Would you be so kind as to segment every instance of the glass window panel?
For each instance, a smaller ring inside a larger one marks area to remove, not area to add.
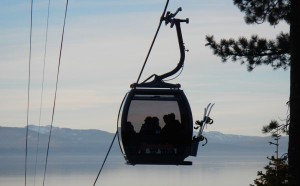
[[[163,116],[167,114],[174,113],[177,120],[181,121],[180,113],[177,101],[170,101],[144,100],[133,100],[130,105],[128,113],[127,121],[132,123],[134,130],[138,133],[140,132],[141,126],[145,123],[145,119],[150,116],[151,117],[157,117],[159,120],[159,124],[161,128],[163,128],[165,124],[163,118]]]

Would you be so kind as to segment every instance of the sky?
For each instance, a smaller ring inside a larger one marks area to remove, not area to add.
[[[80,129],[96,129],[115,132],[117,128],[117,117],[120,104],[126,92],[130,90],[130,84],[136,82],[159,22],[160,17],[166,1],[156,0],[147,1],[129,0],[87,0],[83,1],[75,0],[70,0],[67,15],[58,86],[56,105],[54,115],[53,125],[57,127]],[[186,1],[170,0],[169,10],[174,11],[179,7],[184,8],[177,17],[190,19],[190,24],[182,24],[183,39],[187,50],[185,64],[182,74],[171,83],[180,83],[190,103],[194,121],[202,119],[204,107],[209,103],[216,103],[210,115],[214,120],[214,124],[208,127],[206,131],[217,131],[228,134],[249,135],[262,136],[261,128],[272,120],[282,120],[286,117],[287,109],[286,103],[289,98],[289,70],[279,69],[275,71],[267,66],[256,67],[253,72],[248,72],[246,66],[235,62],[222,63],[220,58],[214,56],[212,50],[205,46],[206,42],[205,35],[214,35],[217,40],[224,38],[237,38],[257,34],[261,37],[272,39],[281,32],[289,32],[289,25],[281,23],[275,27],[270,26],[266,23],[258,25],[246,25],[243,19],[243,14],[233,4],[231,0],[190,0]],[[27,118],[27,92],[29,68],[30,18],[30,1],[14,0],[1,0],[0,6],[0,126],[21,127],[26,126]],[[35,0],[33,6],[32,49],[30,68],[30,81],[29,124],[45,126],[51,123],[56,78],[65,6],[66,1],[58,0],[51,0],[47,44],[45,48],[48,0]],[[162,25],[161,29],[141,79],[142,81],[153,74],[161,74],[174,68],[179,59],[179,55],[176,32],[168,26]],[[41,100],[44,57],[45,59],[45,74],[43,96]]]

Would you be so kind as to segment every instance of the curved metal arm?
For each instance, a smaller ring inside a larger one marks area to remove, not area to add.
[[[184,20],[177,19],[173,19],[169,22],[171,23],[171,28],[174,24],[175,25],[177,33],[178,41],[180,52],[180,58],[179,62],[175,68],[171,71],[167,73],[157,76],[156,75],[156,80],[162,80],[173,75],[178,72],[183,65],[184,64],[185,56],[185,49],[182,36],[181,28],[180,23],[183,22],[187,22],[188,24],[188,19]],[[167,19],[166,21],[168,21]]]
[[[186,20],[180,19],[176,19],[175,17],[178,12],[182,10],[180,7],[174,14],[167,12],[166,15],[161,17],[161,21],[165,21],[166,25],[170,23],[171,27],[171,28],[175,25],[177,33],[178,41],[180,52],[180,57],[179,62],[175,68],[169,72],[165,73],[166,74],[158,75],[154,74],[141,83],[135,83],[131,84],[131,88],[140,87],[156,87],[167,88],[165,87],[172,88],[178,88],[181,86],[178,84],[172,84],[163,82],[162,80],[173,75],[179,71],[182,67],[184,63],[185,57],[185,49],[183,41],[180,23],[182,22],[189,23],[189,19],[184,19]],[[151,82],[147,82],[148,80],[152,78],[153,76],[154,78]]]

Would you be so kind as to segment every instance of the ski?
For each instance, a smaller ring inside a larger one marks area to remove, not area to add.
[[[206,115],[204,116],[203,123],[203,127],[200,128],[202,129],[201,133],[202,135],[205,125],[209,123],[210,123],[211,119],[209,117],[211,111],[214,105],[214,103],[212,104],[210,103],[206,109]]]
[[[207,105],[208,106],[204,108],[204,112],[203,119],[201,122],[196,122],[199,126],[200,124],[200,127],[197,137],[200,138],[202,137],[202,134],[204,130],[205,126],[211,122],[213,121],[209,118],[209,114],[210,115],[212,109],[215,104],[216,103],[210,103]]]

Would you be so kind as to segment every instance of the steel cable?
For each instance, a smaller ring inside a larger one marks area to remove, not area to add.
[[[52,129],[54,117],[56,102],[57,94],[58,84],[60,68],[61,61],[62,49],[63,45],[64,37],[65,26],[67,13],[68,7],[68,0],[66,2],[64,18],[64,20],[62,34],[60,49],[59,58],[58,66],[57,71],[56,81],[56,85],[54,99],[53,107],[52,112],[51,122],[49,134],[48,143],[47,147],[46,160],[44,170],[43,186],[45,185],[45,178],[47,167],[49,153],[49,149],[51,140]]]
[[[32,30],[33,18],[32,20],[33,14],[33,0],[31,0],[30,18],[30,30],[29,53],[28,77],[28,84],[27,101],[27,118],[26,133],[25,156],[25,186],[26,186],[27,180],[27,168],[28,144],[28,137],[29,119],[29,114],[30,96],[30,90],[31,72],[31,61],[32,43]]]
[[[160,20],[159,25],[157,29],[154,37],[148,52],[143,65],[139,75],[136,83],[138,84],[138,83],[140,79],[146,64],[148,60],[149,56],[151,52],[156,39],[162,23],[163,21],[164,16],[168,6],[169,0],[167,0],[165,7]]]
[[[42,77],[42,85],[41,90],[40,103],[39,118],[39,122],[37,138],[36,151],[35,163],[34,182],[34,186],[35,186],[36,180],[37,162],[39,150],[38,151],[39,146],[40,136],[40,130],[41,120],[42,112],[43,102],[44,84],[45,74],[46,58],[47,50],[48,30],[49,22],[50,4],[50,0],[48,0],[47,20],[46,25],[45,41],[44,50],[43,66]]]

